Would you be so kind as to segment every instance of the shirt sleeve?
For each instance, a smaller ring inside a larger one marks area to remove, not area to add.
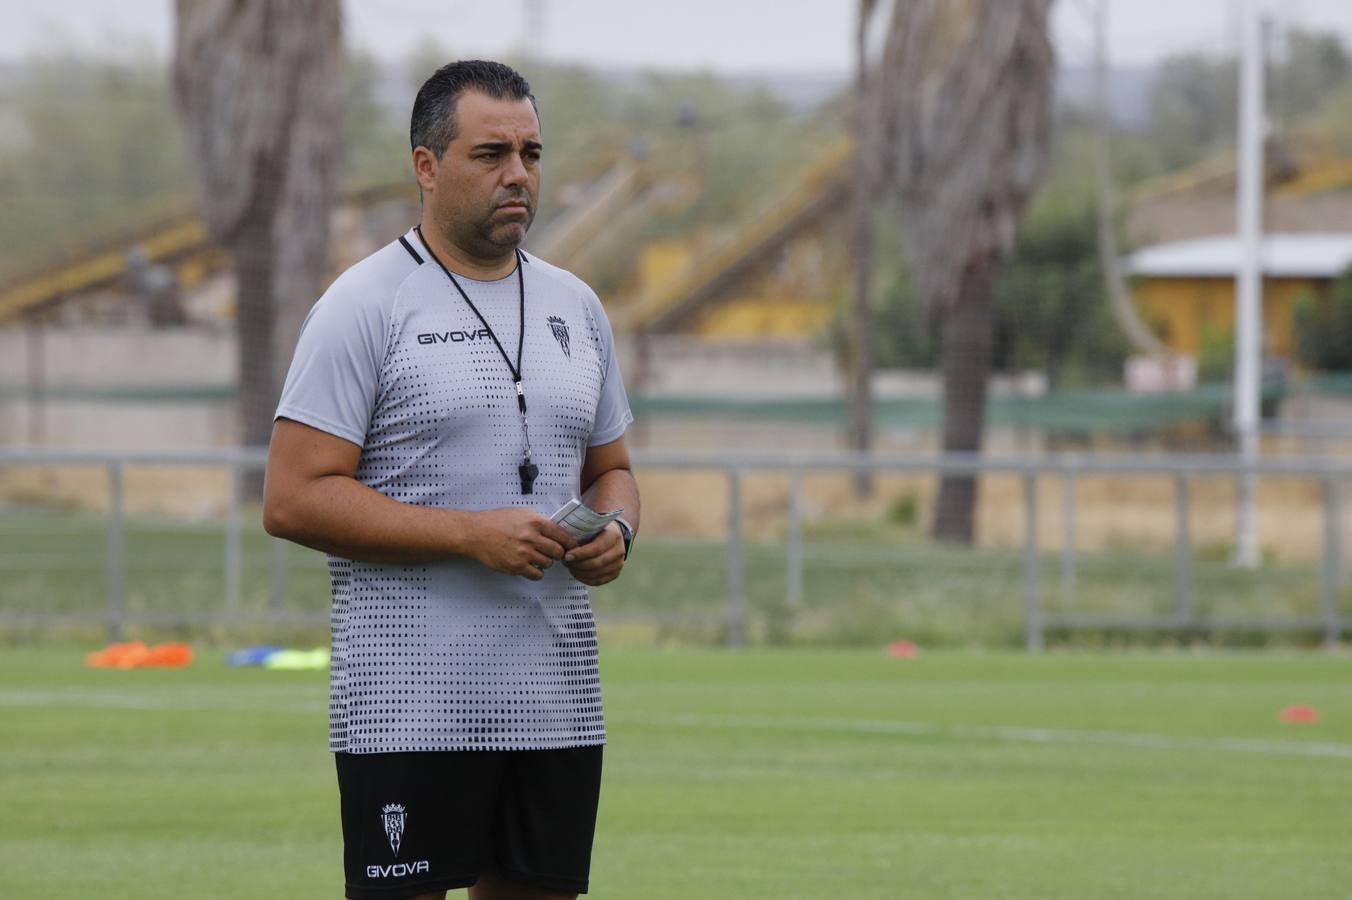
[[[634,421],[618,361],[612,329],[601,303],[595,294],[588,294],[588,305],[604,366],[602,385],[588,446],[597,446],[611,442],[621,437],[629,426]]]
[[[380,304],[360,301],[339,281],[312,308],[302,326],[294,356],[286,378],[275,417],[295,420],[360,446],[364,444],[379,388],[379,377],[385,350],[386,316]]]

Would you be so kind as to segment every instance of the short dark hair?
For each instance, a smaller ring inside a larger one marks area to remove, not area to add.
[[[436,71],[419,89],[413,106],[410,128],[411,149],[426,147],[439,159],[456,136],[456,105],[461,94],[468,90],[475,90],[497,100],[512,100],[529,99],[538,114],[538,107],[527,80],[515,70],[499,62],[479,60],[462,60],[445,65]]]

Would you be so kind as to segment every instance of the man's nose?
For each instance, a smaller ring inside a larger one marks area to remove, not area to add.
[[[527,183],[529,175],[521,153],[511,153],[504,169],[502,183],[507,186],[519,186]]]

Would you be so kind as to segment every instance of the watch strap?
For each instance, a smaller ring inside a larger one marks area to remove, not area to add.
[[[628,558],[635,535],[635,529],[622,517],[617,516],[614,520],[616,524],[620,527],[625,548],[625,558]]]

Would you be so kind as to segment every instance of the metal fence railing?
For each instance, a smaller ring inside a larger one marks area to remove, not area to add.
[[[947,455],[880,457],[833,454],[709,454],[639,452],[634,462],[644,473],[662,470],[721,473],[726,482],[724,601],[716,616],[730,644],[746,643],[751,615],[748,604],[745,480],[754,473],[787,477],[788,502],[783,547],[783,607],[791,611],[803,607],[806,564],[804,478],[831,473],[1002,475],[1018,478],[1022,485],[1020,573],[1023,644],[1031,651],[1043,648],[1049,629],[1149,630],[1206,633],[1234,630],[1266,632],[1301,631],[1319,634],[1327,646],[1336,646],[1352,621],[1340,608],[1340,592],[1346,577],[1346,485],[1352,466],[1330,459],[1272,459],[1249,462],[1220,456],[1053,456],[1018,458]],[[101,625],[110,640],[118,640],[130,625],[323,624],[329,616],[325,607],[301,608],[291,601],[288,583],[293,565],[286,542],[269,538],[265,603],[242,605],[245,530],[244,474],[264,467],[266,451],[257,447],[201,452],[104,453],[39,449],[0,448],[0,467],[97,467],[106,471],[106,514],[101,523],[102,556],[101,603],[76,609],[49,609],[38,589],[0,607],[0,626]],[[1249,473],[1262,479],[1304,479],[1319,484],[1322,524],[1318,563],[1317,613],[1225,616],[1206,612],[1199,607],[1194,566],[1193,483],[1200,478],[1237,478]],[[219,544],[222,600],[216,608],[128,609],[125,599],[128,573],[126,475],[131,468],[177,466],[222,468],[229,476]],[[1059,595],[1074,596],[1082,557],[1077,545],[1077,484],[1086,477],[1162,477],[1172,483],[1174,530],[1170,603],[1165,611],[1112,613],[1046,608],[1048,563],[1059,570]],[[1049,555],[1038,538],[1043,517],[1038,487],[1043,478],[1060,480],[1059,548]],[[0,579],[18,562],[0,546]],[[68,566],[59,550],[46,556],[52,569]]]

